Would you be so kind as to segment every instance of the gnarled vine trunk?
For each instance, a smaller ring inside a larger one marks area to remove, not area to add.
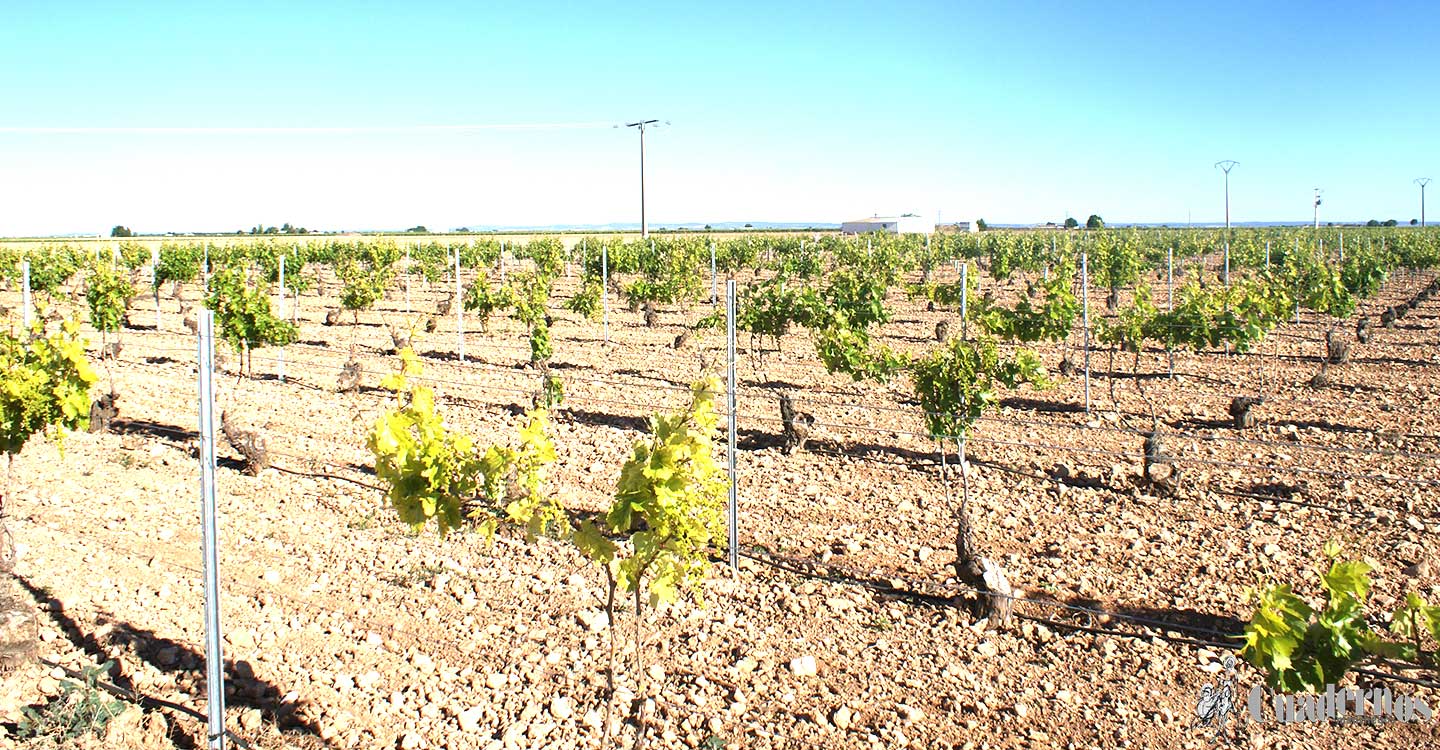
[[[230,419],[228,409],[222,412],[222,433],[231,447],[241,454],[244,460],[245,473],[251,476],[257,476],[270,465],[270,458],[263,435],[257,430],[246,430],[241,428]]]
[[[1255,425],[1255,418],[1252,412],[1253,407],[1264,403],[1264,398],[1259,396],[1238,396],[1233,398],[1228,410],[1233,422],[1233,426],[1237,429],[1249,429]]]
[[[968,510],[969,492],[968,474],[963,440],[959,452],[963,496],[960,507],[955,515],[956,531],[954,567],[958,581],[980,592],[979,615],[986,618],[991,627],[1000,628],[1008,625],[1013,611],[1014,593],[1003,568],[992,560],[982,555],[974,539]]]
[[[782,424],[784,443],[783,452],[789,454],[796,450],[803,450],[815,420],[812,414],[796,411],[790,394],[782,393],[779,398],[779,405]]]

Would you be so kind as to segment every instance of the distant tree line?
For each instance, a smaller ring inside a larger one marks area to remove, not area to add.
[[[308,234],[312,231],[303,227],[296,227],[287,222],[280,227],[257,225],[246,232],[245,230],[237,230],[235,234],[240,235],[244,234],[255,235],[298,234]]]

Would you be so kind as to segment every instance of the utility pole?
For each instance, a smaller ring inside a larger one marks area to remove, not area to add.
[[[1318,209],[1321,204],[1321,196],[1322,190],[1318,187],[1314,189],[1314,228],[1317,233],[1318,231]]]
[[[1432,180],[1427,177],[1425,178],[1417,178],[1414,182],[1420,186],[1421,196],[1421,205],[1420,224],[1423,229],[1426,225],[1425,210],[1425,188]]]
[[[645,147],[644,135],[647,126],[659,123],[657,119],[649,119],[625,124],[626,127],[633,127],[638,129],[640,138],[640,189],[641,225],[642,239],[648,238],[648,228],[645,211]]]

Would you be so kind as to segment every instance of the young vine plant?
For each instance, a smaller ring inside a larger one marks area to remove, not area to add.
[[[1244,635],[1243,658],[1260,670],[1269,686],[1276,691],[1319,693],[1338,683],[1355,664],[1370,657],[1403,659],[1435,667],[1435,652],[1423,650],[1423,636],[1440,641],[1440,607],[1428,606],[1421,597],[1411,591],[1391,618],[1390,632],[1402,640],[1390,640],[1369,626],[1363,610],[1373,584],[1370,575],[1376,568],[1365,560],[1341,560],[1339,543],[1329,542],[1323,550],[1328,565],[1320,570],[1319,583],[1324,595],[1323,605],[1317,608],[1295,592],[1289,584],[1269,584],[1253,592],[1255,607]]]
[[[210,280],[210,290],[205,301],[206,307],[213,311],[221,330],[221,337],[229,343],[241,354],[243,372],[250,373],[250,353],[253,349],[268,346],[284,346],[295,342],[298,337],[298,327],[275,316],[271,309],[269,297],[262,290],[248,286],[241,270],[232,268],[219,271]]]
[[[87,282],[85,295],[89,311],[89,319],[92,327],[102,332],[102,337],[111,332],[118,332],[122,328],[128,303],[136,294],[135,288],[127,276],[106,265],[96,265]]]
[[[86,341],[80,336],[78,323],[66,321],[55,334],[46,336],[40,324],[36,323],[27,336],[19,337],[8,331],[0,331],[0,452],[10,455],[18,454],[32,436],[53,427],[76,430],[88,427],[90,410],[90,388],[99,379],[85,354]]]

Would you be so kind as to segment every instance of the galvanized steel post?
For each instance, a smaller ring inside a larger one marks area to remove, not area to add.
[[[1088,301],[1088,251],[1082,250],[1082,302],[1084,337],[1084,387],[1085,409],[1089,414],[1091,406],[1091,399],[1090,340],[1090,319]]]
[[[21,265],[22,269],[22,295],[23,319],[24,325],[27,330],[31,327],[32,321],[32,306],[30,280],[30,265],[28,259],[22,259]]]
[[[220,610],[215,469],[216,459],[214,404],[214,313],[203,309],[198,311],[199,325],[198,349],[199,411],[199,456],[201,467],[202,558],[204,582],[204,627],[206,662],[207,717],[208,723],[207,739],[210,750],[223,750],[225,734],[224,723],[224,681]]]
[[[738,568],[738,498],[736,456],[736,432],[737,428],[736,401],[736,289],[734,280],[727,280],[727,459],[729,483],[728,512],[728,557],[731,568]]]
[[[461,277],[461,256],[457,247],[454,260],[455,278],[455,304],[457,324],[458,348],[458,359],[463,364],[465,360],[465,344],[463,324],[463,291]]]
[[[608,243],[602,243],[602,295],[603,317],[603,337],[604,343],[609,344],[608,332],[609,304],[608,300],[609,296],[608,275]]]
[[[285,285],[286,265],[286,256],[282,253],[279,258],[278,278],[279,282],[279,295],[278,318],[283,321],[285,317],[286,289]],[[284,347],[280,347],[277,354],[278,366],[278,378],[281,383],[285,382],[286,377],[285,372]]]

